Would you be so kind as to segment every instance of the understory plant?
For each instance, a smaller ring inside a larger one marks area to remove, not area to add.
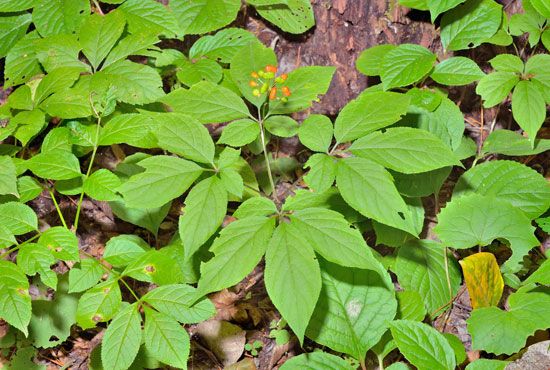
[[[437,54],[419,44],[377,45],[362,51],[355,65],[372,83],[334,117],[309,112],[328,90],[337,68],[330,66],[280,66],[274,51],[245,29],[228,27],[245,7],[286,33],[306,33],[315,23],[309,0],[170,0],[167,6],[153,0],[19,0],[0,0],[0,57],[4,58],[4,89],[10,93],[0,110],[0,318],[9,325],[8,334],[0,338],[0,353],[14,368],[40,366],[31,362],[37,349],[60,347],[75,333],[105,333],[91,354],[89,368],[113,369],[173,367],[187,369],[192,342],[186,326],[212,319],[217,311],[208,294],[233,288],[255,270],[263,272],[262,284],[282,320],[269,328],[278,345],[287,345],[293,335],[302,349],[324,348],[289,359],[280,369],[350,369],[377,364],[380,369],[456,369],[503,369],[537,331],[550,329],[550,266],[541,243],[549,231],[550,184],[536,168],[547,170],[544,153],[550,149],[550,140],[541,137],[550,101],[550,57],[544,50],[550,46],[550,7],[545,0],[523,0],[523,12],[509,16],[495,0],[400,0],[401,5],[428,12],[439,27],[444,53]],[[99,251],[84,241],[86,204],[99,204],[111,210],[116,223],[133,223],[141,232],[107,235]],[[465,344],[442,326],[467,292],[469,349],[483,351],[481,358],[466,365]],[[465,119],[455,91],[475,88],[480,115],[466,118],[478,131],[477,142],[465,133]],[[488,60],[472,60],[465,50],[494,44],[501,50]],[[277,144],[295,139],[307,159],[278,155]],[[251,341],[246,349],[254,357],[266,350],[261,341]],[[39,204],[50,203],[57,216],[46,218]],[[514,121],[505,128],[499,121],[508,112]],[[539,153],[543,161],[540,167],[528,165]],[[173,47],[186,36],[191,47]]]

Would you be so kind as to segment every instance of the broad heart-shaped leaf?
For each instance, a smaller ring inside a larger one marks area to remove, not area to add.
[[[90,5],[88,1],[84,0],[56,0],[52,1],[46,0],[38,0],[34,7],[32,16],[34,25],[40,34],[44,37],[59,34],[70,34],[79,30],[81,25],[84,21],[90,12]]]
[[[431,19],[433,23],[439,15],[465,1],[466,0],[426,0],[426,3],[429,9],[431,14]]]
[[[176,16],[183,34],[202,34],[217,30],[231,23],[236,17],[241,5],[240,0],[174,0],[170,5]]]
[[[474,61],[468,58],[458,56],[460,57],[452,57],[443,61],[436,65],[430,76],[435,81],[441,84],[459,86],[469,84],[480,79],[485,75]]]
[[[445,245],[458,249],[463,249],[473,247],[477,245],[484,246],[489,245],[495,238],[502,238],[508,241],[512,250],[512,257],[504,264],[508,271],[515,272],[520,268],[520,263],[524,255],[531,249],[540,243],[534,235],[534,229],[529,219],[524,213],[507,202],[491,196],[484,196],[476,194],[472,194],[451,200],[441,212],[438,217],[438,225],[433,229]]]
[[[320,262],[322,269],[321,275],[323,284],[318,303],[310,321],[306,334],[310,338],[317,342],[339,352],[343,352],[361,360],[365,357],[367,351],[378,342],[380,338],[388,328],[388,324],[394,318],[397,307],[394,290],[389,274],[385,271],[367,271],[354,268],[346,268],[321,260]]]
[[[28,331],[27,327],[31,318],[31,298],[29,294],[29,283],[27,278],[23,272],[12,262],[1,260],[0,263],[0,317],[8,323],[23,332],[27,337]]]
[[[459,262],[462,268],[466,285],[468,290],[472,306],[475,309],[483,307],[497,306],[502,295],[504,283],[502,277],[498,264],[495,257],[492,253],[485,252],[481,252],[469,256]]]
[[[50,269],[50,266],[54,264],[56,260],[51,251],[44,245],[33,243],[27,243],[20,248],[17,255],[17,264],[26,275],[32,276],[36,274],[40,274],[41,281],[47,286],[55,290],[57,286],[58,281],[56,273]]]
[[[120,11],[116,10],[104,16],[97,14],[90,15],[79,32],[79,40],[84,54],[91,64],[94,69],[97,69],[100,64],[108,54],[122,34],[125,26],[125,21],[124,14]]]
[[[374,162],[361,158],[347,158],[338,163],[337,175],[336,180],[338,188],[344,200],[352,207],[363,215],[382,223],[405,231],[413,235],[417,235],[412,220],[412,216],[404,201],[397,191],[394,184],[391,175],[380,165]]]
[[[368,76],[377,76],[381,74],[381,69],[383,60],[387,53],[396,48],[397,46],[390,44],[384,44],[382,45],[377,45],[369,48],[365,50],[361,53],[356,61],[356,67],[359,72]]]
[[[212,302],[207,298],[202,299],[195,303],[197,296],[196,289],[188,285],[182,284],[173,284],[159,287],[152,290],[143,297],[143,301],[149,304],[158,311],[171,317],[181,323],[197,323],[208,319],[216,314],[216,310]]]
[[[371,250],[365,242],[360,232],[350,226],[343,216],[339,213],[328,209],[318,208],[307,208],[307,209],[296,211],[290,216],[291,222],[300,233],[302,237],[306,239],[314,250],[329,261],[343,266],[367,269],[377,271],[381,271],[382,267],[373,256]]]
[[[148,230],[155,235],[157,235],[160,225],[170,211],[171,202],[168,203],[159,208],[147,209],[130,208],[125,206],[123,202],[119,201],[111,202],[109,204],[115,216],[125,221],[144,228]]]
[[[141,148],[152,148],[158,145],[156,138],[153,134],[164,120],[158,119],[158,115],[140,113],[131,113],[118,115],[109,120],[101,130],[99,141],[99,145],[108,145],[124,143],[133,146]]]
[[[406,359],[418,369],[443,370],[454,370],[456,365],[453,349],[443,335],[429,325],[419,322],[407,320],[397,320],[390,323],[391,333],[399,349]]]
[[[202,173],[203,169],[193,162],[179,158],[170,156],[161,155],[147,158],[137,163],[146,170],[145,171],[133,176],[121,186],[118,190],[123,196],[127,206],[134,208],[156,208],[165,204],[169,201],[182,195]]]
[[[102,268],[101,263],[94,258],[89,258],[81,260],[79,267],[73,267],[69,272],[69,293],[80,292],[84,291],[92,287],[97,283],[104,273],[104,269]]]
[[[430,315],[436,310],[450,301],[456,294],[460,286],[461,278],[460,272],[455,260],[449,255],[445,256],[445,250],[444,246],[436,242],[428,240],[413,240],[403,245],[399,250],[394,269],[400,284],[407,291],[416,291],[422,296],[426,309]],[[451,291],[449,291],[448,283],[445,270],[445,258],[447,258]],[[437,311],[436,316],[441,313]]]
[[[183,243],[185,258],[189,259],[198,249],[203,244],[213,235],[221,224],[226,214],[228,200],[226,191],[220,179],[216,175],[203,180],[193,187],[187,196],[185,203],[184,213],[179,220],[179,234]]]
[[[182,89],[178,89],[159,100],[171,107],[174,112],[186,113],[202,123],[215,123],[224,122],[249,116],[249,111],[242,99],[237,94],[226,88],[208,81],[203,81],[194,85],[188,90]]]
[[[130,33],[139,33],[145,30],[149,33],[156,35],[160,34],[170,38],[176,36],[182,35],[174,9],[176,4],[169,9],[164,5],[153,0],[126,0],[118,9],[123,12],[128,23],[128,29]]]
[[[153,357],[164,363],[177,368],[187,369],[187,360],[189,355],[190,345],[189,335],[186,331],[176,320],[165,314],[154,311],[148,308],[144,308],[145,314],[145,322],[143,334],[145,345]]]
[[[293,357],[285,362],[280,368],[280,370],[352,370],[353,368],[350,363],[339,357],[322,351],[314,351],[316,352],[306,353]]]
[[[133,362],[140,348],[142,336],[141,325],[141,317],[138,310],[138,305],[135,303],[126,307],[117,314],[109,325],[102,340],[101,355],[102,362],[104,367],[115,370],[127,370]]]
[[[37,176],[42,178],[56,180],[66,180],[75,178],[81,176],[80,165],[78,158],[70,152],[62,150],[55,150],[33,156],[32,158],[26,161],[26,167]]]
[[[96,200],[103,201],[114,201],[120,199],[120,196],[116,194],[117,189],[122,185],[120,178],[110,171],[106,169],[99,169],[84,180],[83,187],[83,191],[90,197]]]
[[[204,56],[223,63],[230,63],[234,55],[244,46],[254,40],[254,35],[246,30],[238,28],[228,28],[218,32],[214,35],[207,35],[202,37],[193,44],[189,51],[189,59],[195,59]]]
[[[79,256],[78,239],[74,233],[64,227],[58,226],[54,226],[43,232],[38,240],[38,243],[43,245],[50,249],[55,258],[65,261],[79,261]]]
[[[0,156],[0,195],[13,195],[19,198],[19,193],[17,187],[16,167],[12,160],[9,156]]]
[[[545,98],[540,88],[540,85],[536,84],[531,81],[520,81],[516,86],[512,95],[512,111],[514,119],[527,134],[532,145],[534,147],[536,135],[538,131],[542,126],[546,118],[546,109]]]
[[[257,40],[253,40],[237,52],[232,59],[230,65],[230,76],[241,92],[243,97],[259,108],[267,99],[266,93],[259,96],[253,96],[253,88],[250,87],[249,82],[251,78],[251,73],[262,70],[268,65],[277,66],[277,58],[274,52],[271,48],[265,47],[262,43]]]
[[[217,143],[224,144],[236,147],[240,147],[250,143],[254,141],[260,133],[259,123],[247,118],[234,121],[224,128],[221,136]]]
[[[281,88],[285,86],[289,88],[292,94],[288,97],[286,102],[279,100],[271,101],[269,107],[270,114],[287,114],[310,108],[313,101],[317,101],[319,95],[323,95],[327,92],[336,69],[335,67],[311,66],[298,68],[290,72],[287,79],[281,86]]]
[[[317,153],[312,155],[304,165],[304,168],[309,168],[309,172],[303,177],[304,180],[312,190],[319,192],[323,192],[329,189],[333,185],[336,174],[337,163],[335,158],[323,153]]]
[[[93,75],[91,84],[93,89],[100,91],[107,91],[111,85],[114,89],[114,95],[118,101],[133,104],[140,105],[154,102],[165,95],[162,86],[162,81],[158,72],[153,68],[147,65],[132,62],[128,60],[122,60],[109,65]]]
[[[266,264],[264,276],[266,288],[270,298],[283,317],[297,336],[299,341],[303,343],[304,334],[320,294],[322,282],[319,265],[314,252],[308,241],[304,239],[299,229],[291,223],[281,223],[275,231],[267,249],[265,258]]]
[[[424,47],[416,44],[402,44],[387,53],[383,59],[380,74],[384,90],[388,90],[397,87],[406,86],[419,81],[431,71],[436,60],[436,55]]]
[[[0,22],[0,57],[4,58],[15,43],[24,36],[31,22],[31,14],[27,13],[10,16],[3,16]]]
[[[385,132],[378,131],[374,132],[355,141],[349,149],[354,154],[360,157],[367,158],[393,170],[403,173],[409,174],[425,172],[448,166],[460,165],[460,161],[455,156],[448,146],[435,136],[428,132],[419,129],[404,127],[388,128]]]
[[[236,284],[249,274],[260,261],[265,252],[275,226],[274,219],[261,216],[249,216],[233,222],[221,231],[220,235],[214,242],[210,250],[215,256],[207,262],[201,265],[201,277],[199,281],[197,295],[201,296],[211,292],[218,291]]]
[[[14,235],[21,235],[38,229],[38,221],[36,213],[27,205],[15,202],[7,202],[9,203],[0,204],[0,213],[2,216],[2,221],[1,225]]]
[[[335,122],[334,135],[339,143],[354,140],[376,130],[386,127],[395,123],[406,113],[410,103],[410,99],[407,95],[393,92],[364,92],[356,99],[348,103],[339,114]]]
[[[441,40],[444,48],[450,50],[461,50],[476,47],[496,33],[500,26],[502,17],[502,6],[491,0],[468,0],[467,2],[449,11],[442,17],[441,24]]]
[[[486,162],[472,168],[462,175],[453,191],[453,197],[475,193],[487,196],[493,196],[511,203],[514,207],[522,211],[531,219],[533,219],[543,214],[550,206],[550,185],[546,179],[534,170],[520,163],[514,161],[500,160]]]
[[[510,92],[519,81],[519,76],[513,72],[497,72],[499,71],[488,74],[481,79],[476,88],[476,93],[481,96],[484,101],[483,105],[486,109],[492,107],[500,103],[508,96]]]
[[[77,315],[77,322],[80,327],[84,329],[93,328],[100,322],[104,322],[108,321],[116,315],[122,300],[121,293],[117,280],[109,280],[95,286],[82,295],[78,302]]]
[[[485,140],[481,151],[486,154],[501,154],[509,156],[535,155],[550,150],[550,139],[535,139],[535,144],[532,149],[531,144],[528,139],[513,131],[503,129],[499,129],[492,132]]]
[[[474,310],[467,321],[468,330],[472,337],[472,348],[476,350],[484,350],[490,353],[498,354],[510,354],[518,352],[525,344],[528,337],[534,334],[536,330],[546,329],[550,327],[550,318],[548,314],[550,307],[550,291],[548,287],[539,287],[527,286],[512,294],[508,300],[509,311],[504,311],[496,307],[487,307]]]
[[[330,119],[323,115],[314,114],[305,119],[299,127],[298,134],[300,142],[310,150],[320,152],[327,152],[332,141],[333,133],[333,125]]]
[[[190,116],[179,113],[162,113],[154,116],[162,122],[155,132],[158,142],[158,146],[164,149],[194,161],[207,164],[213,164],[214,154],[214,143],[206,127],[198,121]]]
[[[314,13],[311,4],[308,0],[286,0],[284,4],[277,4],[261,6],[261,5],[255,7],[259,14],[264,18],[278,27],[282,30],[289,33],[296,34],[304,33],[315,25]]]

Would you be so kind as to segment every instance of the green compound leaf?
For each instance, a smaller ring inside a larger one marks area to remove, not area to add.
[[[550,150],[550,139],[535,139],[535,144],[532,149],[531,144],[528,139],[515,132],[508,130],[500,129],[492,132],[486,139],[482,148],[482,152],[486,154],[501,154],[509,156],[518,156],[535,155]]]
[[[138,259],[147,252],[150,248],[148,244],[136,235],[120,235],[109,239],[105,246],[105,250],[103,254],[103,259],[115,267],[124,267]]]
[[[28,34],[22,38],[9,50],[5,60],[5,67],[4,71],[5,77],[5,88],[15,86],[26,82],[36,75],[41,73],[41,68],[37,59],[35,47],[34,43],[39,36],[36,31]]]
[[[515,55],[509,54],[500,54],[488,61],[491,65],[496,71],[507,72],[523,73],[524,69],[524,63],[520,58]]]
[[[171,202],[168,203],[158,208],[145,209],[131,208],[125,206],[123,202],[119,201],[111,202],[109,204],[115,215],[119,218],[125,221],[144,228],[148,230],[155,235],[157,235],[160,225],[169,213],[171,205]]]
[[[452,57],[436,65],[430,76],[435,81],[441,84],[455,86],[460,86],[469,84],[482,78],[485,74],[473,60],[465,57]]]
[[[359,359],[363,359],[369,349],[378,342],[382,335],[388,328],[388,324],[395,316],[397,305],[391,280],[388,274],[384,271],[382,276],[377,271],[368,271],[352,268],[346,268],[321,260],[321,266],[322,270],[321,275],[323,284],[319,299],[306,333],[308,337],[319,343],[339,352],[343,352]]]
[[[327,116],[314,114],[309,116],[308,118],[303,121],[298,130],[298,135],[300,142],[310,150],[318,152],[327,152],[332,141],[333,133],[333,126],[331,121]]]
[[[9,156],[0,156],[0,195],[13,195],[19,198],[19,194],[17,186],[16,167],[12,160]]]
[[[70,34],[78,31],[90,12],[90,3],[85,0],[38,0],[35,5],[32,14],[33,22],[37,30],[43,37],[60,34]]]
[[[313,190],[317,192],[323,192],[329,189],[333,184],[336,176],[337,162],[333,157],[323,153],[317,153],[312,155],[304,165],[304,168],[310,168],[309,171],[303,178],[307,185]]]
[[[453,165],[460,165],[460,161],[455,156],[448,146],[435,136],[423,130],[405,127],[400,127],[396,128],[389,128],[383,132],[379,131],[374,132],[355,141],[349,149],[354,154],[360,157],[367,158],[386,167],[399,172],[409,174],[425,172]]]
[[[104,367],[117,370],[123,370],[128,369],[133,362],[140,348],[142,335],[141,326],[141,317],[139,313],[137,304],[132,304],[123,309],[117,314],[109,325],[102,340],[101,357]]]
[[[8,16],[3,16],[0,22],[0,58],[4,58],[12,47],[22,38],[23,38],[31,22],[32,17],[31,14],[25,13],[24,14]]]
[[[464,2],[466,0],[426,0],[426,4],[431,14],[431,18],[432,24],[438,16],[446,11],[451,9],[455,7],[459,4]]]
[[[98,285],[84,293],[79,299],[77,311],[77,322],[80,327],[84,329],[93,328],[100,322],[104,322],[108,321],[116,315],[122,301],[120,288],[117,280],[108,280]]]
[[[381,70],[383,61],[386,55],[391,51],[397,47],[397,46],[389,44],[384,44],[382,45],[377,45],[369,48],[363,51],[359,56],[356,62],[356,67],[358,71],[365,75],[370,76],[377,76],[381,74]]]
[[[479,359],[477,360],[472,362],[467,365],[465,369],[468,370],[504,370],[509,363],[508,361],[495,360],[485,359]]]
[[[418,292],[421,296],[425,307],[429,314],[435,314],[435,317],[443,312],[434,312],[452,299],[457,294],[461,281],[461,274],[456,262],[451,255],[447,255],[447,261],[449,268],[449,277],[451,288],[451,292],[449,289],[445,269],[445,250],[444,246],[436,242],[428,240],[415,240],[405,243],[399,250],[394,269],[400,284],[407,291],[411,291]]]
[[[399,121],[402,116],[406,114],[410,103],[410,99],[407,95],[393,92],[364,92],[356,99],[350,102],[342,109],[335,122],[334,135],[338,142],[344,142],[356,139],[376,130],[389,126]]]
[[[399,349],[408,361],[419,369],[442,370],[454,370],[456,365],[454,353],[452,348],[444,336],[435,329],[426,324],[414,321],[404,320],[397,320],[390,323],[391,333]]]
[[[128,29],[130,33],[142,33],[145,29],[149,34],[159,35],[163,35],[169,38],[182,35],[182,32],[177,20],[177,14],[173,11],[175,6],[171,7],[171,10],[162,4],[152,0],[126,0],[118,9],[123,12],[128,23]]]
[[[27,278],[20,268],[11,262],[2,260],[0,263],[0,317],[8,323],[23,332],[27,337],[28,333],[27,327],[31,318],[31,298],[29,294],[29,284]]]
[[[94,286],[103,275],[105,271],[102,267],[100,262],[93,258],[82,259],[79,267],[73,267],[69,272],[69,287],[68,292],[73,293],[82,292]]]
[[[99,169],[84,180],[83,187],[83,191],[90,197],[96,200],[103,201],[112,201],[119,200],[120,196],[116,194],[117,190],[122,184],[120,179],[112,172],[106,169]]]
[[[299,126],[297,122],[289,116],[279,115],[274,115],[267,118],[264,122],[264,126],[267,131],[272,134],[276,136],[288,138],[296,135],[298,131]]]
[[[496,307],[487,307],[474,310],[467,322],[469,331],[472,336],[472,348],[496,354],[510,354],[518,352],[525,344],[528,337],[534,334],[536,330],[547,329],[550,325],[550,319],[547,314],[550,303],[550,290],[546,287],[525,287],[510,296],[508,300],[509,311],[504,311]]]
[[[441,40],[444,48],[450,50],[461,50],[476,47],[494,35],[498,30],[500,26],[502,17],[502,6],[491,0],[468,0],[467,2],[449,11],[442,17],[441,24]]]
[[[285,362],[280,368],[280,370],[352,370],[353,368],[348,362],[341,358],[322,351],[315,351],[317,352],[307,353],[293,357]]]
[[[152,148],[157,146],[157,139],[153,134],[157,129],[163,120],[156,117],[159,115],[147,114],[142,114],[133,113],[118,115],[109,120],[101,130],[99,141],[100,146],[124,143],[133,146],[141,148]]]
[[[278,0],[276,4],[270,5],[257,5],[253,4],[260,15],[268,21],[274,24],[286,32],[294,34],[304,33],[315,25],[315,20],[312,6],[309,0],[287,0],[282,3]]]
[[[171,10],[173,10],[177,18],[183,34],[202,34],[217,30],[231,23],[236,17],[241,5],[240,0],[175,0],[170,3]]]
[[[240,147],[250,143],[254,141],[259,136],[260,132],[259,124],[255,121],[247,118],[234,121],[225,127],[218,142],[220,144],[224,144],[236,147]]]
[[[56,260],[51,251],[45,245],[30,243],[22,246],[19,250],[17,256],[17,264],[25,274],[32,276],[38,273],[40,276],[43,283],[55,290],[58,282],[56,273],[50,269],[50,266],[54,264]]]
[[[189,336],[184,328],[174,319],[167,315],[152,310],[148,308],[144,308],[145,314],[145,322],[143,334],[145,345],[153,357],[162,362],[171,366],[178,368],[186,369],[190,348],[190,341]]]
[[[38,230],[38,221],[36,213],[27,205],[15,202],[7,202],[9,203],[0,204],[0,213],[2,216],[2,221],[1,225],[14,235],[22,235],[32,231]]]
[[[547,67],[548,63],[550,63],[550,55],[546,54],[538,54],[528,59],[525,65],[525,73],[532,76],[531,80],[540,83],[543,87],[541,90],[545,97],[546,103],[550,103],[550,73]],[[546,31],[545,34],[548,34],[550,39],[550,32]]]
[[[236,94],[227,88],[220,86],[208,81],[203,81],[194,85],[188,90],[182,89],[178,89],[159,100],[170,106],[174,112],[186,113],[202,123],[215,123],[224,122],[249,116],[249,111],[242,99]]]
[[[234,55],[243,47],[255,39],[253,34],[246,30],[238,28],[228,28],[218,32],[214,35],[207,35],[202,37],[193,44],[189,51],[189,59],[195,59],[204,56],[222,63],[230,63]]]
[[[214,234],[221,224],[227,212],[227,204],[228,200],[227,193],[220,179],[216,175],[200,181],[189,193],[185,201],[184,213],[179,220],[179,234],[183,243],[185,258],[188,259]]]
[[[479,82],[476,88],[476,93],[481,96],[484,101],[483,105],[486,109],[492,107],[502,102],[508,96],[510,92],[519,82],[519,77],[516,73],[510,72],[499,72],[497,71],[484,76]]]
[[[210,250],[215,256],[207,262],[201,265],[201,277],[198,284],[198,295],[204,295],[211,292],[218,291],[236,284],[249,274],[260,261],[265,252],[275,226],[274,219],[261,216],[248,216],[234,222],[222,230],[219,237],[215,240]]]
[[[409,209],[395,187],[390,173],[377,163],[361,158],[347,158],[338,163],[337,175],[336,180],[338,188],[344,200],[352,207],[363,215],[382,223],[405,231],[416,236],[416,229],[413,222],[413,218]]]
[[[33,157],[25,162],[29,170],[33,172],[36,176],[47,179],[58,180],[67,180],[82,176],[81,175],[80,164],[78,158],[70,152],[62,150],[55,150],[33,156]]]
[[[538,131],[542,126],[546,118],[546,108],[545,99],[543,93],[541,92],[540,85],[536,84],[531,81],[520,81],[516,86],[512,95],[512,111],[514,119],[527,134],[532,145],[534,146],[536,135]]]
[[[78,239],[74,233],[64,227],[58,226],[50,228],[43,232],[38,240],[38,243],[43,245],[50,249],[55,258],[65,261],[79,261],[79,256]]]
[[[306,239],[316,252],[329,261],[344,266],[380,271],[381,267],[377,260],[373,257],[371,250],[365,242],[360,232],[350,226],[341,213],[327,209],[319,208],[309,208],[294,212],[290,217],[292,225],[299,231],[302,237]]]
[[[520,210],[516,208],[506,201],[489,196],[484,196],[477,194],[472,194],[454,199],[442,210],[438,217],[440,223],[433,229],[445,245],[460,249],[470,248],[476,246],[488,246],[495,238],[502,238],[508,241],[512,250],[512,257],[506,262],[505,267],[516,272],[524,255],[528,253],[530,249],[539,244],[538,239],[533,235],[535,229],[526,215]]]
[[[241,219],[253,216],[269,216],[277,213],[277,209],[273,201],[267,198],[258,196],[248,199],[241,204],[233,214],[233,217]]]
[[[304,334],[320,294],[322,282],[319,264],[311,247],[298,228],[291,223],[281,223],[275,231],[267,249],[265,258],[266,262],[264,277],[267,291],[273,303],[294,332],[301,344],[303,342]]]
[[[215,84],[219,83],[223,76],[223,69],[218,62],[208,59],[198,59],[200,60],[190,62],[186,61],[182,62],[176,75],[180,82],[187,86],[191,86],[203,81],[208,81]]]
[[[197,290],[189,285],[181,284],[175,284],[158,287],[152,290],[143,297],[143,301],[148,303],[159,312],[165,314],[182,323],[197,323],[208,319],[216,314],[216,310],[212,302],[207,298],[202,299],[195,303],[197,296]]]
[[[134,208],[156,208],[165,204],[169,201],[180,196],[189,188],[202,172],[202,168],[193,162],[175,157],[161,155],[147,158],[137,163],[146,170],[145,171],[133,176],[121,186],[117,189],[123,196],[127,206]]]
[[[437,56],[427,49],[419,45],[411,44],[402,44],[387,53],[384,58],[382,64],[380,74],[384,90],[388,90],[397,87],[406,86],[419,81],[431,71]]]
[[[550,206],[550,185],[546,179],[537,172],[526,166],[514,161],[497,160],[486,162],[478,166],[472,168],[462,175],[454,189],[453,196],[454,197],[475,193],[486,196],[491,196],[505,200],[522,211],[531,219],[533,219],[543,214]]]

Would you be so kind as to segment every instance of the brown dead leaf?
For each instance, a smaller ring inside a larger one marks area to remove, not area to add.
[[[250,358],[246,358],[234,364],[228,366],[223,369],[225,370],[257,370],[254,360]]]
[[[236,363],[243,354],[246,341],[246,332],[239,327],[226,321],[222,321],[213,319],[201,323],[196,326],[195,334],[199,336],[208,347],[225,366]]]

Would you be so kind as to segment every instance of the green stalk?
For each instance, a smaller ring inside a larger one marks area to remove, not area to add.
[[[54,193],[50,188],[49,193],[50,195],[58,214],[62,223],[64,227],[68,229],[67,224],[62,213],[58,203],[55,197]]]

